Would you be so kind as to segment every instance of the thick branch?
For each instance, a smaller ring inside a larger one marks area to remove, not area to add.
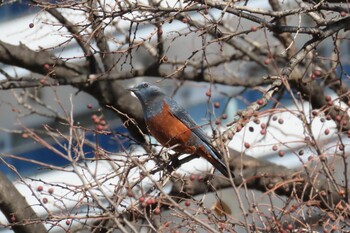
[[[114,60],[110,50],[106,36],[104,32],[104,25],[103,20],[98,19],[97,14],[96,16],[94,12],[97,8],[96,4],[97,4],[95,0],[89,0],[88,2],[91,8],[91,11],[89,12],[92,25],[93,33],[93,35],[96,41],[98,47],[100,51],[100,55],[103,62],[104,70],[106,72],[110,72],[114,65]]]
[[[291,56],[295,53],[296,49],[295,45],[293,45],[294,42],[292,37],[290,33],[286,32],[282,33],[276,33],[275,35],[276,37],[282,44],[287,51],[288,56],[286,57],[293,57]],[[279,1],[275,0],[269,0],[269,2],[271,6],[274,11],[281,11],[282,9],[281,5],[280,5]],[[287,26],[287,22],[286,17],[282,17],[278,19],[276,24],[277,24],[278,27],[285,27]]]
[[[17,233],[46,233],[47,231],[40,219],[33,210],[28,204],[25,199],[18,191],[12,183],[7,177],[0,172],[0,206],[1,212],[5,215],[7,219],[12,225],[12,229]]]
[[[86,58],[89,63],[90,72],[93,73],[98,73],[100,70],[98,64],[98,63],[95,58],[95,57],[90,49],[87,42],[85,41],[81,35],[81,34],[76,25],[72,24],[69,20],[62,15],[57,9],[53,8],[49,8],[45,10],[48,12],[54,17],[63,25],[64,25],[74,38],[83,51]]]
[[[85,68],[81,66],[74,64],[68,63],[61,60],[52,56],[49,52],[44,51],[36,52],[30,49],[22,44],[18,46],[13,45],[0,41],[0,62],[10,65],[13,65],[19,67],[24,68],[30,71],[44,75],[49,75],[52,77],[60,79],[68,79],[76,76],[80,74],[85,73]]]
[[[316,177],[312,177],[306,172],[304,173],[265,161],[260,160],[244,155],[242,159],[241,156],[234,156],[230,161],[230,168],[236,172],[242,170],[243,177],[236,176],[233,183],[237,186],[241,186],[244,184],[247,188],[267,193],[272,192],[288,197],[292,196],[299,199],[303,199],[303,201],[312,201],[313,204],[322,208],[333,209],[344,197],[340,196],[337,191],[333,188],[335,186],[329,184],[329,179],[321,174],[321,171],[314,173]],[[181,177],[173,178],[174,185],[169,195],[181,198],[187,198],[204,193],[232,187],[232,183],[227,179],[220,176],[207,176],[203,179],[209,181],[208,183],[196,180],[191,180],[190,177]],[[231,155],[235,153],[231,151]]]
[[[23,45],[17,46],[11,45],[4,42],[0,42],[0,62],[11,65],[15,65],[43,75],[48,75],[60,84],[72,83],[73,86],[90,94],[98,100],[101,106],[105,107],[106,105],[111,106],[126,114],[131,118],[134,118],[138,123],[143,132],[147,132],[143,119],[143,114],[138,100],[135,98],[128,92],[116,81],[110,81],[108,80],[99,82],[86,74],[86,69],[75,64],[67,63],[58,58],[54,57],[49,53],[45,51],[36,52]],[[144,140],[138,129],[132,124],[126,124],[126,126],[137,141],[143,142]],[[75,79],[79,79],[80,83],[74,83]],[[124,116],[120,116],[123,120],[127,121]],[[47,69],[47,64],[51,67],[49,71]],[[85,76],[86,81],[82,80]]]

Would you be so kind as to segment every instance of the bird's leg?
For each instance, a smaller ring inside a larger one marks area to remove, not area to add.
[[[180,160],[179,158],[178,158],[180,154],[176,154],[172,160],[171,158],[171,163],[167,166],[169,172],[171,172],[176,169],[180,167],[182,165],[196,158],[199,158],[199,155],[195,154],[192,154]]]
[[[173,172],[175,170],[180,166],[182,165],[180,164],[179,166],[179,163],[180,159],[179,161],[178,156],[180,156],[180,153],[176,153],[176,155],[175,153],[168,164],[167,163],[166,169],[169,173]]]
[[[180,155],[176,154],[175,155],[168,152],[178,145],[175,145],[175,146],[168,148],[163,147],[161,151],[154,157],[155,160],[158,165],[158,168],[157,168],[152,171],[151,170],[151,174],[154,174],[165,169],[168,170],[169,170],[169,165],[175,157],[175,158]],[[172,171],[174,170],[173,168]]]
[[[180,145],[176,144],[171,147],[167,148],[165,151],[161,151],[157,157],[158,158],[162,158],[157,161],[161,164],[159,165],[157,169],[153,170],[150,174],[155,174],[155,173],[164,169],[165,168],[169,174],[178,168],[182,165],[196,158],[199,158],[200,156],[196,154],[191,154],[182,159],[179,159],[179,156],[183,154],[181,153],[169,154],[168,151],[171,150]]]
[[[181,166],[181,165],[186,163],[196,158],[199,158],[200,156],[196,154],[192,154],[178,161],[180,162],[179,166]]]
[[[186,158],[181,159],[177,158],[181,155],[181,153],[177,153],[173,155],[171,155],[170,161],[171,162],[162,160],[162,162],[165,162],[165,169],[170,173],[177,169],[178,168],[182,165],[196,158],[199,158],[200,156],[196,154],[194,154],[184,157]],[[162,163],[158,168],[152,171],[151,174],[154,174],[159,171],[163,170],[164,166]]]

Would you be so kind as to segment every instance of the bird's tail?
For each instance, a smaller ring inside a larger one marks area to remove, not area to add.
[[[235,176],[233,172],[229,170],[222,159],[222,155],[214,148],[210,148],[210,147],[206,149],[208,150],[202,150],[200,151],[204,154],[200,155],[205,158],[207,160],[220,172],[225,176],[229,178],[229,172],[230,172],[233,179]]]

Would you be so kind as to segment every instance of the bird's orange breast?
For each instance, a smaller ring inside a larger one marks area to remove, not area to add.
[[[166,147],[170,147],[176,145],[178,145],[173,149],[178,152],[190,153],[194,153],[196,151],[196,147],[190,144],[190,140],[192,135],[192,130],[188,127],[172,114],[168,104],[163,103],[162,111],[150,118],[146,121],[150,132],[157,140],[161,144]]]

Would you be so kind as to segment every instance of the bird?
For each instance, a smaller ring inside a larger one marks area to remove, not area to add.
[[[157,86],[146,82],[142,82],[128,90],[134,93],[141,103],[147,128],[152,136],[163,146],[167,148],[172,148],[175,152],[200,156],[204,158],[209,162],[220,172],[225,176],[229,178],[229,171],[234,178],[234,174],[227,167],[223,161],[223,157],[215,147],[211,144],[209,139],[199,125],[197,125],[190,115],[186,112],[184,108],[178,104],[175,100],[168,96]]]

